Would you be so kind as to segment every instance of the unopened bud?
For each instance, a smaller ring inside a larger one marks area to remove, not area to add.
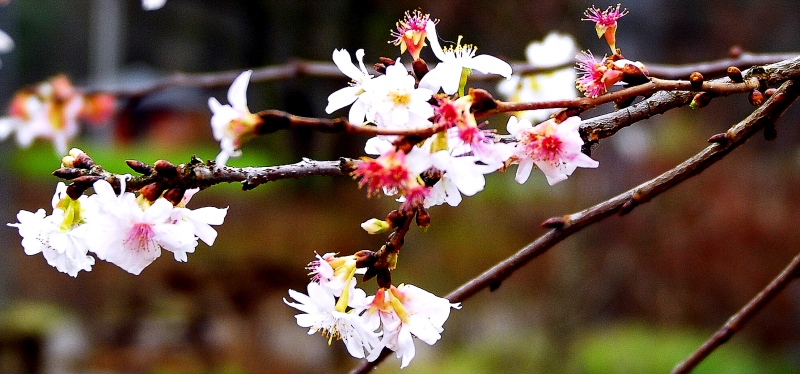
[[[738,67],[732,66],[727,69],[727,75],[729,79],[731,79],[732,82],[737,83],[743,83],[744,81],[741,71]]]
[[[413,71],[416,76],[417,79],[420,80],[427,74],[429,70],[428,66],[424,60],[420,58],[418,59],[413,61],[412,64]]]
[[[752,105],[757,107],[763,104],[764,100],[764,96],[758,89],[754,89],[749,93],[748,98],[748,99],[751,104]]]
[[[482,112],[490,110],[497,108],[497,103],[493,97],[488,91],[481,89],[477,89],[469,88],[469,94],[472,98],[472,104],[470,108],[472,112]]]
[[[712,99],[712,95],[706,92],[701,92],[696,94],[689,106],[693,109],[697,109],[702,108],[708,105]]]
[[[777,92],[777,89],[775,88],[769,88],[765,90],[764,93],[765,98],[769,98]]]
[[[89,169],[96,165],[95,164],[91,157],[81,151],[82,152],[74,156],[73,166],[77,168]]]
[[[150,202],[154,202],[156,200],[160,197],[162,191],[162,187],[161,183],[155,182],[147,185],[140,189],[141,195]]]
[[[159,175],[169,178],[169,177],[173,177],[177,175],[177,170],[174,164],[170,163],[169,161],[163,160],[159,160],[154,163],[154,168]]]
[[[419,227],[426,228],[430,225],[431,221],[431,217],[427,210],[425,208],[419,207],[416,216],[416,223]]]
[[[76,184],[72,184],[68,186],[67,185],[66,193],[70,198],[74,200],[78,200],[85,190],[89,188],[89,186]]]
[[[185,190],[185,189],[177,187],[165,191],[164,196],[165,200],[166,199],[174,205],[178,205],[181,201],[183,197]]]
[[[386,72],[386,65],[381,63],[377,63],[373,65],[373,69],[378,73],[381,74],[385,74]]]
[[[72,156],[67,155],[67,156],[62,157],[61,161],[62,167],[67,168],[74,168],[75,158]]]
[[[379,61],[386,66],[395,65],[395,60],[385,57],[379,57]]]
[[[126,160],[126,164],[133,170],[141,174],[148,175],[152,173],[153,172],[153,168],[145,163],[140,161],[134,160]]]
[[[391,227],[389,223],[385,221],[376,218],[372,218],[362,223],[361,227],[370,234],[379,234],[388,231]]]
[[[62,168],[55,170],[52,174],[57,177],[63,179],[70,180],[82,176],[82,169],[67,167],[62,167]],[[65,156],[68,157],[70,156]]]
[[[690,74],[689,80],[691,84],[693,89],[698,90],[700,89],[704,80],[704,79],[703,75],[699,72],[694,72]]]
[[[402,213],[398,210],[393,210],[387,215],[386,220],[387,224],[391,227],[402,227],[404,224],[407,217],[406,215]]]
[[[362,250],[355,253],[354,256],[356,259],[356,268],[368,268],[374,265],[378,258],[374,251],[367,250]]]

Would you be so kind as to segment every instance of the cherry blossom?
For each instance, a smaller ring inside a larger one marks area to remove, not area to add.
[[[440,46],[435,28],[436,22],[428,21],[426,25],[426,29],[431,48],[436,56],[441,62],[421,79],[419,86],[436,92],[441,88],[446,94],[451,95],[461,91],[459,96],[463,96],[463,87],[466,77],[472,69],[485,73],[497,74],[509,79],[512,72],[511,65],[493,56],[487,55],[474,56],[477,48],[469,44],[460,45],[460,38],[455,47],[444,49]]]
[[[9,117],[0,118],[0,140],[4,139],[15,131],[17,144],[24,148],[28,148],[37,137],[52,140],[58,154],[63,154],[67,152],[67,143],[79,132],[78,117],[83,105],[83,98],[65,76],[56,76],[50,80],[40,84],[34,88],[19,91],[12,99]]]
[[[184,253],[183,256],[176,256],[179,261],[186,253],[192,253],[197,244],[192,224],[183,220],[175,222],[170,219],[174,205],[161,197],[151,204],[145,201],[139,202],[132,192],[123,192],[117,196],[109,183],[102,179],[94,183],[95,194],[90,197],[96,209],[92,212],[91,229],[93,234],[89,242],[90,250],[96,254],[98,258],[108,261],[135,275],[140,274],[142,270],[160,256],[162,248],[178,253]]]
[[[418,10],[414,10],[412,13],[406,12],[403,20],[396,23],[396,31],[392,30],[391,34],[395,39],[390,42],[397,46],[398,44],[401,49],[401,54],[408,50],[414,60],[418,60],[421,49],[425,46],[425,39],[427,35],[426,26],[429,21],[435,23],[438,21],[431,21],[429,14],[424,14]]]
[[[371,350],[367,360],[375,361],[384,347],[396,352],[397,357],[401,359],[401,368],[407,367],[415,355],[415,345],[412,337],[419,339],[430,345],[434,344],[440,339],[444,324],[449,316],[450,308],[461,309],[460,303],[451,303],[447,300],[415,286],[403,284],[398,287],[393,286],[388,289],[381,289],[375,296],[365,299],[369,304],[369,310],[365,315],[371,320],[370,324],[374,325],[379,319],[382,329],[383,335],[379,343]]]
[[[356,258],[354,255],[346,256],[337,256],[333,253],[327,253],[321,256],[317,254],[315,260],[309,263],[307,267],[312,277],[312,281],[318,284],[331,292],[334,296],[340,297],[346,285],[355,286],[356,282],[354,276],[356,274],[363,274],[367,268],[356,268]]]
[[[616,8],[609,7],[602,12],[593,6],[585,11],[586,18],[581,20],[585,20],[595,22],[595,27],[598,38],[605,36],[607,42],[611,49],[612,54],[616,54],[615,35],[617,27],[617,21],[622,17],[628,13],[627,9],[620,11],[621,4],[617,4]]]
[[[89,233],[85,224],[84,214],[88,199],[84,196],[77,200],[73,200],[66,195],[66,186],[60,182],[57,186],[52,202],[53,213],[48,216],[42,208],[33,213],[21,209],[17,216],[19,223],[9,223],[8,226],[16,227],[23,238],[22,243],[25,253],[30,256],[41,252],[48,264],[60,271],[75,278],[80,270],[90,271],[96,260],[87,254],[88,248],[86,240]]]
[[[577,167],[594,168],[600,164],[581,152],[581,147],[583,143],[578,131],[581,121],[579,117],[570,117],[558,125],[553,118],[534,127],[527,120],[518,121],[516,117],[511,116],[507,125],[508,132],[516,138],[518,142],[515,148],[515,154],[519,163],[515,179],[519,183],[524,183],[528,178],[534,165],[540,168],[545,175],[549,184],[553,185],[567,179]]]
[[[215,98],[209,98],[208,103],[213,114],[211,120],[212,131],[215,139],[220,142],[221,151],[216,158],[216,163],[219,168],[225,166],[229,158],[241,156],[240,146],[255,135],[256,127],[264,121],[259,116],[250,112],[247,105],[246,93],[252,71],[251,69],[240,74],[233,82],[227,94],[229,104],[223,105]]]
[[[214,207],[203,207],[195,209],[186,208],[186,205],[191,199],[194,194],[199,191],[199,188],[194,188],[186,191],[180,203],[172,209],[170,220],[173,224],[178,224],[184,222],[188,222],[191,226],[195,236],[210,246],[213,245],[217,236],[217,232],[210,225],[222,225],[227,214],[227,208],[222,209]],[[176,261],[187,262],[187,256],[185,251],[173,250]],[[195,248],[191,247],[192,251]]]
[[[357,50],[355,54],[360,66],[356,67],[352,62],[349,53],[344,49],[341,50],[334,50],[333,55],[333,60],[337,67],[347,76],[352,80],[350,85],[332,93],[328,98],[328,104],[325,110],[329,114],[348,105],[352,104],[349,114],[349,122],[355,124],[363,123],[367,114],[367,110],[369,106],[369,95],[364,95],[365,91],[365,87],[373,76],[368,73],[363,62],[364,54],[364,49]]]
[[[362,315],[366,308],[366,295],[363,290],[352,288],[348,295],[344,295],[337,301],[334,295],[317,283],[312,282],[307,285],[308,295],[289,289],[289,295],[295,302],[284,299],[286,304],[303,312],[294,316],[299,326],[309,328],[308,335],[320,332],[328,339],[328,345],[334,339],[343,340],[348,351],[354,358],[365,358],[366,352],[370,352],[379,344],[380,334],[375,332],[377,326],[369,324]],[[346,311],[348,305],[352,309]]]
[[[433,116],[433,108],[428,102],[434,93],[430,90],[425,88],[417,88],[415,80],[398,59],[395,64],[386,67],[386,74],[374,79],[368,89],[372,94],[373,101],[368,112],[368,120],[374,121],[379,127],[388,128],[416,128],[429,126],[431,122],[427,119]]]

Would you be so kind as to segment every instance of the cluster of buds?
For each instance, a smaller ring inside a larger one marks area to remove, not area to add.
[[[211,208],[189,209],[185,206],[197,190],[187,190],[166,189],[163,193],[153,194],[156,189],[148,185],[138,194],[126,191],[127,176],[116,177],[120,190],[118,195],[107,180],[97,175],[102,173],[89,156],[79,149],[73,149],[62,160],[61,168],[56,171],[56,175],[73,181],[69,187],[59,182],[52,200],[52,213],[48,216],[42,208],[34,213],[22,210],[17,216],[19,222],[8,225],[18,228],[25,252],[30,255],[42,253],[49,264],[58,270],[75,277],[80,270],[89,271],[95,261],[90,252],[98,258],[112,263],[133,274],[138,274],[161,254],[162,249],[172,252],[177,261],[187,262],[187,254],[194,252],[199,240],[213,246],[217,233],[210,225],[222,225],[228,209]],[[138,165],[135,169],[152,169],[157,173],[175,173],[175,167],[161,162],[154,168]],[[95,191],[90,197],[83,194],[90,187]]]
[[[115,102],[113,97],[107,94],[99,93],[86,94],[79,92],[63,74],[52,78],[33,87],[20,90],[13,96],[9,111],[9,116],[0,118],[0,140],[4,139],[9,136],[12,132],[16,134],[16,140],[19,146],[24,147],[30,146],[35,138],[51,139],[58,154],[63,154],[67,152],[68,143],[80,130],[79,122],[84,122],[92,124],[99,124],[104,122],[113,114]]]

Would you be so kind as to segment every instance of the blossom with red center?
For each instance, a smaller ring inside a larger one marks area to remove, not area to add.
[[[595,26],[598,38],[604,36],[612,51],[612,54],[616,54],[615,35],[617,27],[617,20],[619,19],[628,13],[627,9],[620,11],[621,4],[617,4],[616,8],[608,7],[605,11],[600,11],[600,9],[593,7],[585,11],[585,16],[588,17],[581,20],[585,20],[595,22]]]
[[[360,178],[359,185],[361,187],[367,186],[368,195],[372,196],[383,190],[405,192],[406,188],[413,177],[406,164],[406,156],[404,152],[395,149],[391,149],[375,159],[364,158],[363,160],[351,174],[356,178]]]
[[[527,120],[519,121],[513,115],[508,122],[507,129],[518,141],[515,148],[515,155],[519,163],[515,179],[518,183],[524,183],[528,178],[534,165],[543,171],[550,185],[566,180],[568,176],[572,174],[577,167],[594,168],[600,164],[581,152],[583,141],[578,132],[580,121],[580,117],[570,117],[558,125],[553,118],[534,127]]]
[[[407,49],[415,60],[419,59],[420,50],[425,46],[425,39],[427,35],[426,26],[428,22],[436,23],[437,21],[430,21],[430,14],[424,14],[417,9],[412,12],[405,12],[404,19],[396,22],[396,31],[392,30],[390,35],[396,39],[389,42],[397,46],[399,45],[403,54]]]
[[[608,59],[604,57],[602,61],[598,63],[591,52],[583,51],[576,64],[576,70],[582,74],[576,81],[576,87],[588,97],[594,98],[607,92],[610,87],[622,80],[624,74],[620,71],[615,69],[616,65],[614,63],[604,64]]]

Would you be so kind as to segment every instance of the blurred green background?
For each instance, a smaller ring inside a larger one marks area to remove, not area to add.
[[[767,143],[760,135],[707,171],[623,217],[612,217],[571,237],[512,276],[496,292],[481,292],[451,314],[441,341],[432,347],[417,341],[417,356],[405,373],[663,373],[685,357],[775,276],[799,250],[800,180],[800,112],[793,107],[778,125],[778,139]],[[304,266],[318,253],[378,249],[385,238],[365,234],[358,224],[371,217],[382,217],[397,205],[389,197],[368,199],[350,178],[312,178],[271,183],[243,193],[237,185],[217,186],[194,197],[193,206],[231,207],[213,248],[201,244],[186,264],[174,262],[168,252],[137,277],[103,261],[74,279],[49,267],[41,256],[25,257],[16,229],[0,229],[0,373],[261,373],[346,372],[359,363],[339,344],[311,335],[294,323],[294,310],[283,304],[288,288],[303,291],[308,280]],[[300,59],[328,61],[334,48],[365,49],[369,63],[378,56],[397,57],[388,32],[405,11],[419,7],[441,21],[437,28],[444,39],[455,40],[459,34],[485,52],[512,61],[524,60],[524,46],[554,30],[574,35],[580,47],[600,54],[608,47],[596,38],[592,23],[579,21],[586,7],[616,5],[583,1],[424,1],[418,2],[169,0],[163,10],[143,12],[138,1],[14,0],[0,10],[0,28],[15,38],[16,50],[0,57],[0,102],[8,103],[15,90],[65,72],[81,87],[113,87],[150,82],[175,71],[196,72],[245,69]],[[433,223],[428,231],[411,230],[393,278],[444,295],[546,232],[538,225],[549,217],[574,212],[615,195],[670,168],[704,147],[709,136],[723,131],[753,110],[744,96],[716,99],[704,110],[679,109],[638,124],[599,144],[592,157],[601,162],[598,169],[580,169],[564,183],[551,187],[537,171],[525,185],[517,185],[511,173],[488,175],[486,190],[454,207],[431,208]],[[773,0],[728,2],[644,0],[621,4],[631,12],[621,20],[616,42],[627,58],[656,63],[684,63],[722,58],[733,44],[753,52],[800,51],[800,11],[794,2]],[[119,114],[108,125],[86,128],[74,143],[111,171],[128,172],[122,160],[187,162],[192,154],[212,159],[219,150],[209,131],[208,96],[224,99],[226,90],[183,89],[167,90],[140,100],[118,102]],[[697,373],[792,373],[800,370],[800,286],[792,284],[741,332],[697,369]],[[57,180],[49,175],[61,159],[45,141],[22,151],[10,139],[0,144],[0,218],[15,223],[18,210],[47,209]],[[364,138],[296,131],[278,133],[248,143],[231,166],[291,164],[305,157],[326,160],[363,155]],[[250,110],[279,109],[300,115],[325,117],[326,96],[347,83],[342,79],[300,78],[277,82],[252,83],[248,95]],[[398,372],[399,361],[392,356],[376,372]],[[504,132],[506,117],[498,116],[489,123]],[[584,115],[593,117],[611,109],[603,106]]]

